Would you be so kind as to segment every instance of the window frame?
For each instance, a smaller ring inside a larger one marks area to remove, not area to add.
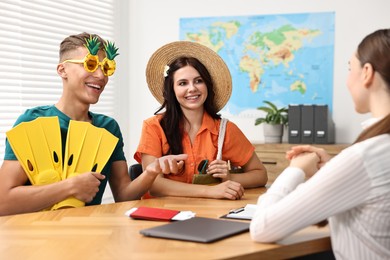
[[[118,12],[121,8],[116,0],[74,0],[66,1],[38,0],[34,1],[28,0],[2,0],[0,4],[0,53],[2,62],[0,64],[0,166],[4,159],[6,131],[10,130],[16,120],[26,109],[37,106],[55,104],[62,92],[62,82],[56,71],[58,60],[59,45],[63,39],[69,35],[84,32],[97,33],[105,39],[116,42],[118,47],[116,36],[119,36],[118,23]],[[122,98],[118,100],[117,72],[111,77],[97,104],[92,106],[90,110],[96,113],[101,113],[115,118],[121,115],[118,113]],[[120,55],[115,59],[120,60]]]

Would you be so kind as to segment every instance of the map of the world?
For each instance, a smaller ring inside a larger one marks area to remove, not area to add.
[[[240,116],[253,116],[257,107],[264,105],[263,100],[271,101],[280,107],[290,104],[327,104],[332,111],[334,42],[334,12],[329,12],[317,13],[246,16],[187,18],[180,18],[180,39],[198,42],[212,49],[222,57],[231,71],[233,82],[233,92],[231,98],[222,112]]]

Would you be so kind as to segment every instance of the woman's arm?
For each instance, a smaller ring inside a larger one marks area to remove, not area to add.
[[[234,200],[239,199],[243,196],[244,192],[242,185],[238,183],[233,181],[229,181],[216,185],[211,186],[205,185],[200,185],[181,182],[164,178],[161,173],[156,179],[153,184],[150,190],[152,196],[170,196],[193,197],[198,197],[209,198],[222,199],[224,198]],[[147,167],[151,163],[152,163],[155,157],[150,155],[142,154],[142,162],[143,168]]]
[[[255,149],[253,145],[235,123],[228,121],[226,127],[226,129],[222,151],[222,156],[223,160],[216,160],[210,163],[207,174],[208,173],[220,178],[224,181],[231,180],[238,182],[245,188],[250,188],[264,186],[268,180],[267,171],[255,152]],[[236,166],[241,166],[243,173],[229,174],[229,168],[227,163],[227,159]]]
[[[258,208],[254,217],[251,222],[250,231],[252,239],[261,242],[274,242],[298,230],[321,221],[329,217],[352,208],[362,202],[369,192],[370,181],[364,167],[362,155],[355,149],[348,149],[348,151],[344,151],[330,161],[323,167],[311,178],[303,184],[305,178],[305,174],[301,169],[293,167],[286,168],[283,172],[275,181],[267,192],[258,199]]]
[[[216,160],[210,163],[209,168],[208,166],[207,174],[211,174],[215,177],[219,177],[224,181],[231,180],[239,183],[245,188],[251,188],[263,186],[268,182],[267,170],[266,169],[259,159],[255,152],[253,152],[252,156],[246,164],[242,168],[243,172],[234,174],[229,173],[229,167],[227,162],[220,160]]]
[[[169,155],[153,159],[144,169],[145,169],[135,180],[131,181],[127,171],[128,171],[127,164],[125,161],[117,161],[113,163],[110,181],[110,186],[116,202],[139,199],[150,189],[157,176],[162,173],[178,172],[183,166],[184,160],[188,158],[186,154],[181,154],[179,155]]]

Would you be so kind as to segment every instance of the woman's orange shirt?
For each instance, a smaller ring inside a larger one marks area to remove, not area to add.
[[[163,175],[167,178],[174,180],[188,183],[192,182],[193,175],[197,173],[198,164],[203,160],[207,158],[210,162],[216,159],[218,147],[218,139],[220,120],[214,119],[206,113],[204,113],[202,124],[197,134],[193,144],[192,145],[188,135],[185,132],[182,141],[184,151],[182,153],[188,154],[188,158],[185,162],[185,166],[184,173],[180,175]],[[134,159],[141,164],[141,154],[147,154],[158,158],[167,154],[169,147],[165,134],[160,124],[161,115],[156,115],[144,121],[140,142],[134,155]],[[231,164],[237,166],[242,166],[248,162],[252,155],[255,148],[238,127],[233,123],[229,121],[226,127],[225,137],[222,152],[222,159],[225,161],[230,160]]]

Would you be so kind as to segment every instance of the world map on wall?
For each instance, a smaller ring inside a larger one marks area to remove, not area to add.
[[[233,82],[233,91],[230,100],[221,112],[242,116],[255,116],[257,107],[264,105],[263,100],[271,101],[279,107],[291,104],[327,104],[332,111],[333,79],[334,39],[334,12],[325,12],[323,13],[284,14],[271,15],[187,18],[180,18],[180,39],[197,42],[209,47],[221,56],[231,71]]]

